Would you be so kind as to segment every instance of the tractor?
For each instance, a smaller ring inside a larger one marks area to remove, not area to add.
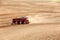
[[[29,24],[29,22],[28,17],[21,17],[19,18],[13,18],[12,20],[12,24]]]

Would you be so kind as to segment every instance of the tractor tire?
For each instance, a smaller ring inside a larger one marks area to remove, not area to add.
[[[16,24],[16,21],[12,21],[12,25]]]
[[[29,20],[25,20],[24,22],[25,24],[29,24]]]

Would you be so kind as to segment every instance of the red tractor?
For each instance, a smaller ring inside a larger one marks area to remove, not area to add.
[[[22,17],[20,18],[13,18],[12,20],[12,24],[29,24],[29,21],[27,17]]]

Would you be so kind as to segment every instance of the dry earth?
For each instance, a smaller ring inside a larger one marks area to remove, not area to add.
[[[29,1],[22,1],[14,0],[16,1],[12,0],[9,0],[11,1],[5,0],[6,1],[2,0],[0,3],[1,3],[0,6],[1,4],[0,9],[0,27],[3,27],[1,28],[0,29],[0,40],[60,40],[60,3],[52,2],[43,2]],[[28,16],[30,21],[30,24],[26,25],[11,25],[11,22],[12,18],[18,17],[22,17],[20,16]]]

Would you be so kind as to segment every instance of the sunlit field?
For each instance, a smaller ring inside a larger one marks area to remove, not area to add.
[[[32,0],[29,1],[25,0],[21,0],[23,1],[17,0],[2,0],[0,3],[1,3],[0,6],[0,40],[60,40],[59,36],[60,38],[60,3],[58,1],[60,0],[56,1],[58,0],[54,0],[51,2],[52,1],[48,2],[44,2],[46,1],[42,2],[38,0],[37,1],[35,0],[36,1]],[[11,24],[12,22],[13,17],[14,18],[18,18],[23,16],[27,16],[30,22],[30,24],[20,25],[13,25]]]

